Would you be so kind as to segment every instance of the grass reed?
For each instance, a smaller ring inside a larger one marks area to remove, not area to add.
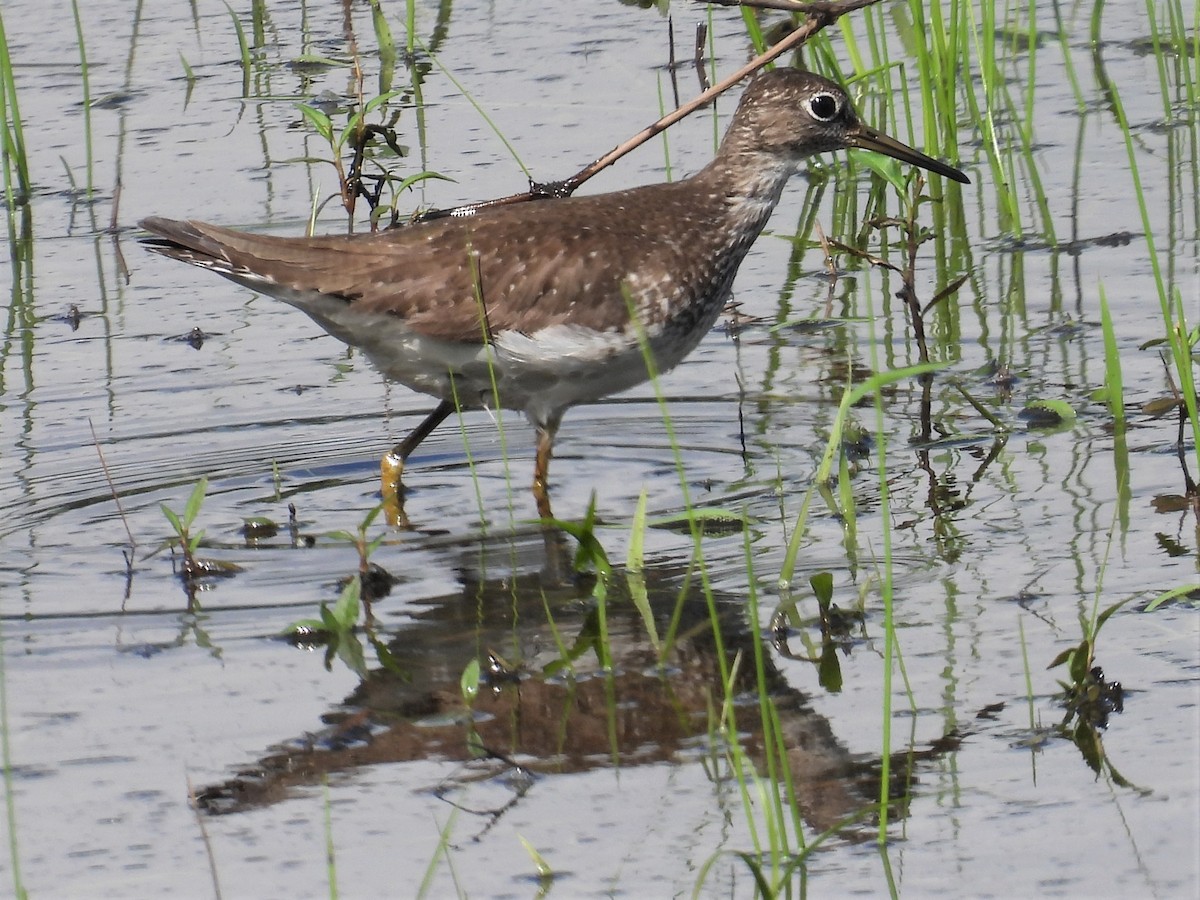
[[[1120,359],[1115,330],[1103,286],[1099,287],[1099,305],[1105,357],[1105,381],[1104,390],[1105,400],[1114,421],[1114,428],[1116,432],[1123,434],[1126,426],[1124,401],[1124,390]]]
[[[2,769],[1,773],[4,790],[5,821],[7,826],[9,859],[9,879],[16,899],[23,900],[28,897],[22,874],[22,856],[19,839],[20,831],[15,800],[13,765],[10,740],[11,721],[10,717],[6,671],[6,660],[3,617],[0,617],[0,763]]]
[[[80,75],[83,97],[82,108],[84,124],[84,140],[86,164],[86,196],[90,201],[94,193],[94,169],[93,134],[91,118],[92,103],[90,81],[90,69],[86,49],[85,37],[79,9],[79,0],[72,0],[71,4],[77,44],[80,57]]]
[[[416,40],[416,0],[405,0],[405,21],[406,43],[405,48],[407,58],[411,60],[415,58]]]
[[[24,128],[13,71],[13,61],[10,54],[2,12],[0,10],[0,114],[4,124],[1,147],[3,162],[5,198],[10,247],[15,244],[17,231],[14,218],[17,208],[28,203],[32,193],[24,133]]]
[[[328,881],[328,889],[330,900],[335,900],[339,896],[337,872],[337,852],[334,837],[332,817],[332,802],[329,787],[327,774],[323,774],[321,779],[322,789],[323,833],[325,845],[326,867],[326,873]]]
[[[1124,137],[1133,192],[1141,220],[1148,257],[1159,302],[1160,313],[1168,349],[1166,359],[1172,367],[1192,436],[1194,461],[1200,466],[1200,412],[1198,408],[1192,352],[1197,339],[1193,327],[1189,326],[1181,290],[1176,286],[1169,286],[1164,275],[1154,236],[1154,224],[1143,185],[1133,135],[1116,85],[1110,82],[1107,85],[1113,115]]]
[[[267,38],[266,34],[268,21],[267,0],[252,0],[250,14],[254,49],[261,49],[267,46]]]
[[[397,61],[397,52],[394,39],[380,0],[370,0],[371,13],[373,30],[375,35],[379,58],[378,95],[385,95],[391,93]]]
[[[242,75],[242,82],[241,93],[242,97],[250,97],[250,82],[252,67],[252,59],[250,45],[243,25],[239,16],[226,1],[224,4],[230,16],[235,32],[238,48],[238,54],[241,65]],[[256,14],[262,11],[261,0],[256,0],[254,21],[256,28],[261,21],[260,16]]]
[[[438,826],[439,840],[426,868],[416,893],[417,898],[424,898],[430,896],[439,865],[444,859],[456,888],[455,893],[459,898],[465,896],[460,886],[451,853],[452,845],[451,840],[459,811],[459,807],[452,804],[450,813],[445,823]]]

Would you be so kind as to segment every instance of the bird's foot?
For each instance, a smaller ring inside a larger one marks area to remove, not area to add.
[[[409,527],[409,520],[404,510],[401,478],[404,466],[404,459],[394,451],[389,451],[382,456],[380,465],[381,473],[381,494],[384,518],[388,525],[405,528]]]

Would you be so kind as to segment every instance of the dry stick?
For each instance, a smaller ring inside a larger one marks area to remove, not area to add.
[[[924,182],[919,174],[914,180],[914,199],[905,228],[907,240],[907,262],[902,273],[902,284],[901,297],[907,306],[912,324],[914,336],[918,344],[920,363],[929,363],[929,357],[922,309],[916,292],[915,279],[915,270],[919,248],[922,242],[918,233],[916,220],[919,204],[920,191]],[[925,373],[920,377],[928,384],[932,384],[932,373]]]
[[[904,270],[894,264],[880,257],[873,255],[866,251],[831,238],[826,238],[828,246],[846,254],[863,260],[873,266],[886,269],[902,275]]]
[[[815,10],[832,4],[822,2],[800,2],[800,0],[706,0],[712,5],[731,7],[744,7],[811,14]]]
[[[791,50],[801,45],[814,35],[835,22],[843,15],[874,4],[880,0],[839,0],[839,2],[817,2],[798,5],[794,8],[807,14],[807,20],[788,36],[729,76],[616,147],[567,180],[542,184],[532,183],[529,191],[478,203],[460,206],[445,210],[433,210],[416,216],[414,222],[451,216],[458,217],[471,216],[484,209],[538,199],[567,197],[588,180],[633,150],[684,118],[751,74]]]
[[[706,69],[704,63],[704,53],[707,40],[708,31],[706,22],[699,22],[696,27],[694,54],[693,60],[699,83],[702,91],[708,90],[710,86]]]
[[[669,48],[668,71],[671,83],[672,93],[672,97],[677,107],[680,105],[679,93],[679,88],[677,74],[678,62],[676,58],[676,47],[673,20],[673,17],[668,16],[668,42]]]
[[[131,274],[120,245],[119,238],[119,214],[123,185],[119,172],[116,177],[113,193],[112,209],[108,231],[112,238],[115,259],[120,275],[128,286],[131,280]]]
[[[950,386],[956,389],[969,404],[984,418],[990,423],[997,432],[1004,433],[1010,431],[1001,420],[991,411],[971,395],[957,378],[953,378],[949,380]]]
[[[365,141],[363,133],[365,122],[365,115],[358,121],[353,138],[355,151],[349,176],[341,178],[341,170],[339,174],[343,193],[343,202],[348,213],[349,224],[352,230],[357,199],[361,181],[357,176],[361,174],[362,157],[365,153]],[[361,111],[364,107],[364,92],[363,88],[364,76],[360,60],[356,53],[353,59],[352,71],[356,90],[357,109]]]
[[[118,231],[118,223],[120,204],[122,192],[122,180],[120,174],[118,173],[115,180],[110,220],[108,232],[114,234]]]
[[[93,423],[89,416],[88,421],[96,451],[98,455],[106,481],[117,509],[121,518],[129,539],[131,550],[136,550],[137,545],[130,528],[122,505],[112,479],[111,474],[99,442]]]
[[[824,260],[828,273],[831,277],[836,279],[838,274],[832,252],[831,242],[820,223],[819,219],[814,219],[814,224],[818,235],[818,239],[824,255]]]
[[[189,803],[196,817],[196,821],[200,832],[208,861],[214,896],[218,900],[222,900],[222,895],[213,847],[204,820],[204,815],[199,806],[193,784],[189,775],[186,779]]]

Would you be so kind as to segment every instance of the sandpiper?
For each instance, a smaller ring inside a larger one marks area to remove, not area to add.
[[[735,273],[778,202],[785,184],[810,155],[852,147],[876,151],[965,184],[965,174],[859,122],[843,88],[816,74],[787,68],[757,75],[747,86],[714,160],[688,179],[596,195],[530,202],[485,209],[474,215],[434,219],[363,236],[270,237],[197,222],[150,217],[139,224],[154,236],[144,242],[151,251],[207,269],[299,308],[331,335],[362,350],[386,377],[439,399],[437,406],[409,436],[382,457],[382,497],[392,517],[400,507],[400,475],[410,454],[455,408],[507,408],[523,411],[538,433],[533,488],[539,516],[553,517],[546,483],[553,442],[565,409],[642,383],[648,376],[638,331],[644,335],[660,374],[677,365],[710,330],[729,297]]]

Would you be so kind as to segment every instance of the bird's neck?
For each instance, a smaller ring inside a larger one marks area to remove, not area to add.
[[[708,165],[690,179],[699,187],[704,188],[719,204],[719,214],[729,224],[734,246],[747,248],[762,230],[780,199],[784,186],[797,169],[795,161],[772,154],[722,146],[721,151]]]

